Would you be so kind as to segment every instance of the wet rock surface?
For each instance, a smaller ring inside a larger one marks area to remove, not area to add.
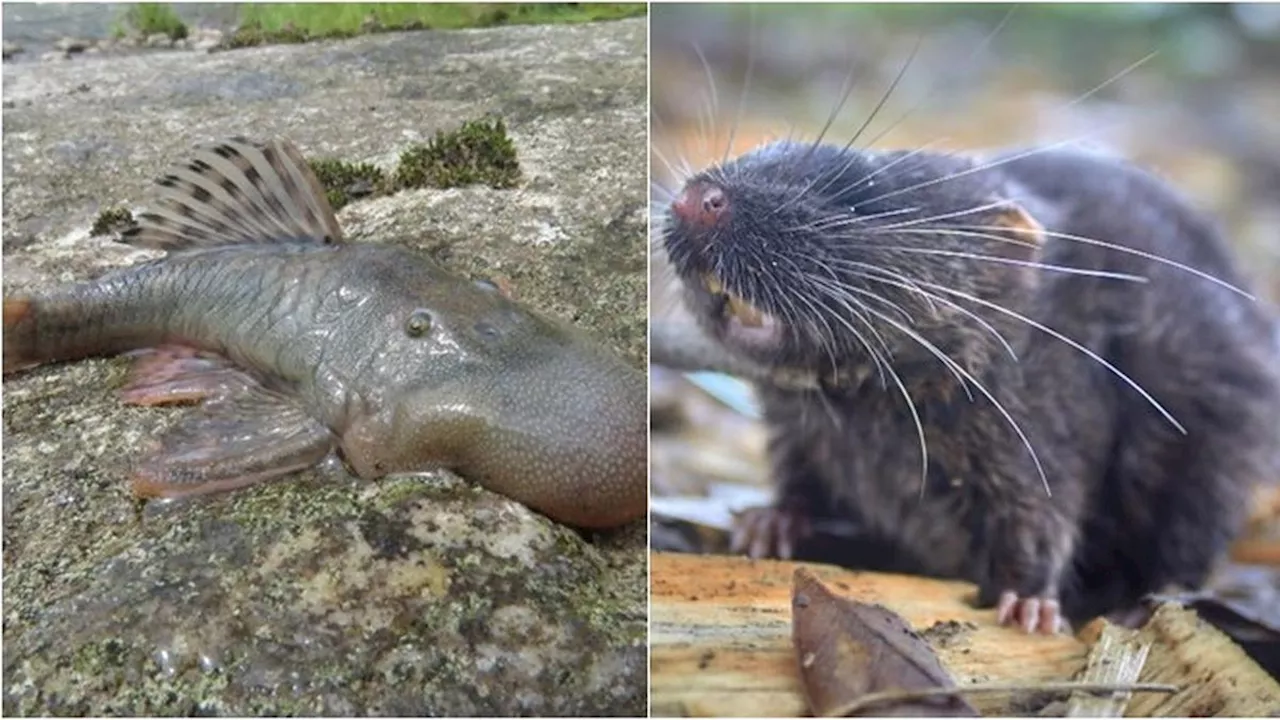
[[[183,410],[125,407],[114,398],[128,361],[108,358],[39,369],[4,383],[4,714],[481,714],[643,714],[646,695],[645,524],[585,536],[445,472],[363,483],[336,466],[218,497],[137,507],[125,482],[132,462]],[[77,58],[77,62],[4,66],[4,281],[6,294],[92,276],[147,256],[87,231],[99,211],[117,205],[139,209],[151,180],[198,142],[234,135],[287,135],[308,154],[390,167],[409,144],[489,112],[505,117],[524,175],[517,189],[416,190],[348,205],[338,215],[351,241],[409,244],[462,274],[507,278],[524,303],[592,330],[639,368],[644,359],[646,242],[645,21],[380,35],[337,42],[216,53]]]

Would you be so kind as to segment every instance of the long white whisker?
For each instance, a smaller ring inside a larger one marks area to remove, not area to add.
[[[912,417],[920,444],[921,460],[921,496],[923,497],[927,484],[929,462],[927,444],[922,422],[911,396],[898,374],[887,360],[880,360],[873,348],[855,331],[854,336],[861,342],[871,355],[883,379],[885,373],[898,389]],[[828,297],[842,304],[871,331],[888,353],[888,345],[873,324],[860,313],[853,310],[845,299],[827,292]],[[841,289],[828,287],[823,278],[808,275],[809,282],[819,282],[821,287],[825,286],[828,290]],[[880,315],[862,303],[857,304],[874,315]],[[963,380],[957,376],[965,390],[969,391]]]
[[[836,358],[836,351],[834,339],[834,331],[826,319],[813,302],[806,297],[804,293],[795,293],[809,308],[813,316],[819,318],[828,331],[826,335],[816,332],[821,339],[830,360],[833,374],[839,370],[839,364]],[[800,276],[805,277],[809,276],[790,257],[773,251],[767,251],[766,254],[788,264]],[[874,350],[855,330],[854,335],[867,349],[877,366],[877,370],[883,378],[884,369],[880,367],[881,362]],[[783,293],[784,298],[787,293]]]
[[[872,264],[864,262],[840,259],[842,260],[829,260],[830,264],[841,266],[848,268],[860,268],[877,273],[878,275],[891,277],[919,291],[920,289],[911,278],[901,272],[891,271],[885,268]],[[929,305],[930,311],[936,313],[937,309],[930,300]],[[928,299],[928,293],[923,294]]]
[[[810,230],[826,230],[851,226],[888,217],[918,212],[919,207],[909,207],[866,215],[837,216],[830,219],[819,219],[801,226],[788,228],[788,231],[795,232]]]
[[[655,193],[661,197],[650,201],[650,209],[660,213],[665,210],[665,206],[675,199],[676,193],[672,188],[668,187],[664,184],[655,180],[650,187],[651,196]]]
[[[887,250],[904,253],[963,258],[1057,272],[1065,274],[1142,283],[1150,282],[1147,277],[1130,274],[1073,267],[1033,261],[1027,261],[999,256],[984,255],[959,251],[901,246],[877,246],[876,250]]]
[[[923,43],[924,36],[922,32],[917,37],[910,54],[887,89],[862,125],[853,135],[845,146],[846,150],[852,147],[879,114],[900,83],[913,63]]]
[[[885,350],[886,354],[890,353],[889,346],[874,326],[866,320],[859,310],[854,308],[855,303],[861,309],[867,310],[866,305],[855,298],[842,294],[850,288],[845,288],[836,283],[809,273],[806,277],[807,282],[817,286],[818,290],[827,298],[840,304],[852,315],[868,326],[873,336]]]
[[[845,151],[849,150],[880,113],[898,86],[915,59],[923,42],[923,33],[917,37],[910,54],[899,70],[895,77],[863,123],[844,146]],[[780,204],[780,208],[789,206],[805,195],[823,176],[819,175],[815,180]],[[823,191],[832,182],[846,171],[858,157],[851,154],[845,164],[838,169],[828,174],[830,179],[827,184],[822,187]]]
[[[868,201],[868,204],[882,201],[885,199],[989,170],[1023,159],[1055,150],[1076,143],[1085,138],[1106,133],[1129,122],[1124,120],[1086,132],[1065,140],[1034,148],[985,163],[942,177],[914,184],[907,187],[886,192]]]
[[[850,190],[855,189],[869,182],[879,175],[893,169],[900,164],[920,155],[927,152],[934,147],[948,141],[950,139],[944,136],[931,141],[911,151],[904,154],[881,167],[867,174],[851,185]]]
[[[983,394],[1003,417],[1018,436],[1030,454],[1048,496],[1052,496],[1046,473],[1029,439],[1016,421],[1003,405],[970,373],[957,363],[952,360],[916,332],[879,313],[875,313],[883,320],[893,326],[936,356],[947,365],[954,366],[954,370],[958,372]]]
[[[680,171],[666,156],[657,145],[650,145],[651,152],[664,166],[675,182],[680,183],[689,177],[692,173],[687,174]]]
[[[1113,84],[1134,71],[1158,55],[1160,51],[1154,51],[1133,63],[1085,93],[1053,111],[1055,114],[1063,112],[1095,95],[1105,88]]]
[[[875,338],[880,342],[882,347],[888,352],[888,346],[876,330],[859,311],[851,306],[848,301],[833,297],[830,291],[833,287],[826,279],[812,274],[803,272],[792,262],[792,266],[805,278],[805,282],[814,287],[823,295],[839,301],[851,315],[868,326]],[[854,334],[857,339],[874,355],[874,351],[854,328],[841,316],[837,314],[836,319]],[[819,312],[812,302],[805,301],[819,317],[825,317],[824,313]],[[855,302],[862,309],[863,304]]]
[[[755,6],[749,6],[748,46],[748,52],[747,65],[744,77],[743,88],[734,122],[731,128],[726,147],[720,165],[727,163],[733,148],[737,133],[745,111],[746,102],[750,92],[750,87],[753,76],[756,59],[756,55],[754,51],[755,23]]]
[[[810,144],[810,148],[797,164],[802,164],[812,153],[816,149],[821,146],[823,140],[835,122],[843,108],[851,96],[854,85],[853,75],[856,64],[851,63],[843,81],[839,100],[830,113],[826,122],[817,136]]]
[[[1083,101],[1132,72],[1159,53],[1154,52],[1132,64],[1057,110],[1061,112]],[[1097,134],[1096,130],[1062,142],[1052,144],[1046,147],[1038,148],[1026,154],[1019,154],[985,166],[953,175],[943,179],[950,179],[983,169],[987,169],[1008,162],[1076,142],[1084,138]],[[931,181],[924,184],[891,192],[881,196],[877,200],[904,192],[934,184],[939,181]],[[1117,123],[1103,128],[1108,130],[1124,123]]]
[[[719,112],[719,96],[716,85],[714,75],[710,64],[707,60],[699,44],[695,42],[693,48],[702,66],[709,90],[710,95],[711,109],[713,117],[718,116]]]
[[[843,293],[851,291],[867,295],[876,299],[880,299],[876,294],[866,290],[852,286],[847,286],[839,285],[837,286],[828,286],[829,291],[827,296],[841,302],[847,307],[841,296],[834,295],[833,292],[838,292]],[[957,379],[972,403],[973,397],[965,381],[965,378],[958,374],[953,367],[960,367],[953,361],[949,364],[944,363],[944,367],[947,367]],[[867,312],[874,314],[877,317],[887,320],[887,316],[870,308],[864,303],[859,303],[860,307],[865,308]],[[876,332],[876,336],[880,338],[879,333],[872,329]],[[888,349],[887,342],[884,346]],[[906,327],[904,324],[898,327]],[[884,343],[882,337],[880,342]]]
[[[1001,200],[952,212],[942,213],[922,218],[917,218],[893,224],[881,225],[874,228],[878,232],[884,232],[914,227],[931,222],[961,217],[1008,206],[1008,202]]]
[[[1013,361],[1018,362],[1019,358],[1011,343],[993,326],[985,319],[966,308],[951,300],[931,294],[910,282],[903,282],[861,272],[852,271],[859,277],[901,288],[925,298],[931,304],[936,301],[951,307],[972,319],[996,338],[1001,344]],[[873,265],[849,261],[841,264],[848,266],[859,266],[885,274],[883,270]]]
[[[850,292],[865,296],[895,311],[902,317],[903,321],[914,325],[914,320],[908,311],[900,305],[877,294],[866,289],[837,282],[834,286],[843,292]],[[854,271],[854,276],[861,276],[861,274]],[[838,264],[837,260],[832,262]]]
[[[1227,289],[1252,301],[1256,301],[1256,297],[1248,292],[1214,276],[1182,263],[1134,248],[1087,237],[1047,230],[1037,230],[992,226],[955,226],[960,230],[989,231],[1005,231],[1022,232],[1026,234],[1041,234],[1050,237],[1092,245],[1139,257],[1170,266],[1197,276]]]
[[[975,48],[968,58],[963,62],[964,69],[958,74],[966,75],[975,61],[990,45],[993,40],[1005,28],[1019,7],[1015,5],[1009,9],[1001,20]],[[866,146],[871,147],[923,106],[932,97],[938,86],[936,78],[929,86],[928,90],[922,95],[920,100],[912,106],[880,133],[867,142]]]
[[[966,293],[932,283],[922,282],[925,286],[978,304],[1019,320],[1069,345],[1102,365],[1137,392],[1174,426],[1182,434],[1187,434],[1185,427],[1180,423],[1152,396],[1135,381],[1111,363],[1080,343],[1049,327],[1007,308]]]

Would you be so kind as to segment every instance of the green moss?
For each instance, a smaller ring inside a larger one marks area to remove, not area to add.
[[[514,187],[520,178],[520,171],[514,144],[507,135],[505,123],[499,118],[467,121],[457,130],[448,133],[441,131],[427,144],[414,146],[402,153],[395,175],[395,187],[400,188],[432,187],[445,188],[481,184],[497,189]]]
[[[335,159],[320,158],[307,160],[324,188],[328,201],[335,212],[353,200],[371,195],[385,193],[387,180],[384,173],[374,165],[367,163],[356,164]]]
[[[130,6],[125,12],[120,23],[116,25],[114,35],[121,36],[127,34],[123,28],[128,27],[143,35],[150,35],[162,33],[174,40],[181,40],[188,36],[188,27],[168,4],[157,3],[140,3]]]
[[[512,3],[494,4],[472,3],[248,3],[240,7],[240,26],[227,42],[229,48],[272,43],[297,43],[312,40],[349,37],[367,33],[424,29],[453,29],[515,24],[579,23],[642,16],[648,11],[644,3]]]
[[[242,25],[224,43],[225,47],[232,48],[247,47],[268,44],[293,44],[302,43],[314,38],[303,31],[291,25],[275,30],[269,30],[253,25]]]
[[[134,223],[134,218],[128,209],[120,207],[103,210],[95,220],[90,230],[91,236],[99,236],[111,234],[125,229]]]
[[[354,163],[334,158],[309,158],[308,163],[317,177],[334,212],[360,198],[388,195],[401,189],[425,187],[445,188],[482,184],[498,189],[514,187],[521,176],[514,144],[506,133],[505,123],[498,117],[465,122],[459,129],[449,132],[437,132],[436,137],[424,145],[413,145],[402,154],[396,171],[390,177],[371,163]]]

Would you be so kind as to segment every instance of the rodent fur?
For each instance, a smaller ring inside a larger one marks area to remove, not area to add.
[[[730,350],[760,364],[842,374],[855,380],[819,390],[793,390],[759,382],[779,508],[807,517],[849,518],[871,538],[895,548],[921,572],[974,580],[982,604],[993,604],[1002,592],[1060,600],[1064,616],[1073,623],[1133,605],[1141,596],[1170,584],[1200,586],[1242,522],[1250,490],[1280,470],[1280,384],[1274,322],[1260,304],[1178,267],[1138,255],[1144,253],[1180,263],[1237,287],[1245,284],[1214,224],[1163,182],[1129,163],[1075,151],[1010,152],[990,157],[858,150],[779,141],[700,173],[686,182],[684,199],[720,191],[718,208],[673,208],[664,230],[664,246],[685,287],[685,300],[704,330]],[[1028,317],[1091,350],[1131,378],[1183,426],[1185,434],[1103,364],[1041,329],[992,308],[994,304]],[[767,317],[764,328],[745,329],[707,278]],[[1138,276],[1146,282],[1052,271],[1034,263]],[[903,394],[911,396],[929,450],[923,490],[920,439]],[[868,348],[885,358],[902,384],[880,374]],[[916,333],[963,369],[955,373],[909,332]],[[960,378],[978,380],[1009,414],[1006,418],[989,398]],[[1089,238],[1130,248],[1129,254],[1065,237]],[[1035,451],[1053,495],[1047,494],[1027,444]],[[947,288],[981,298],[976,304],[937,288]]]

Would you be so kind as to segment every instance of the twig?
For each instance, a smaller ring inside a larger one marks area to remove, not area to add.
[[[826,716],[833,717],[848,717],[871,706],[889,702],[901,702],[921,699],[978,693],[1017,692],[1084,692],[1099,693],[1132,692],[1175,693],[1181,690],[1181,686],[1161,683],[1098,683],[1076,682],[1049,682],[1032,684],[1016,684],[986,683],[957,687],[909,691],[898,690],[868,693],[836,709]]]

